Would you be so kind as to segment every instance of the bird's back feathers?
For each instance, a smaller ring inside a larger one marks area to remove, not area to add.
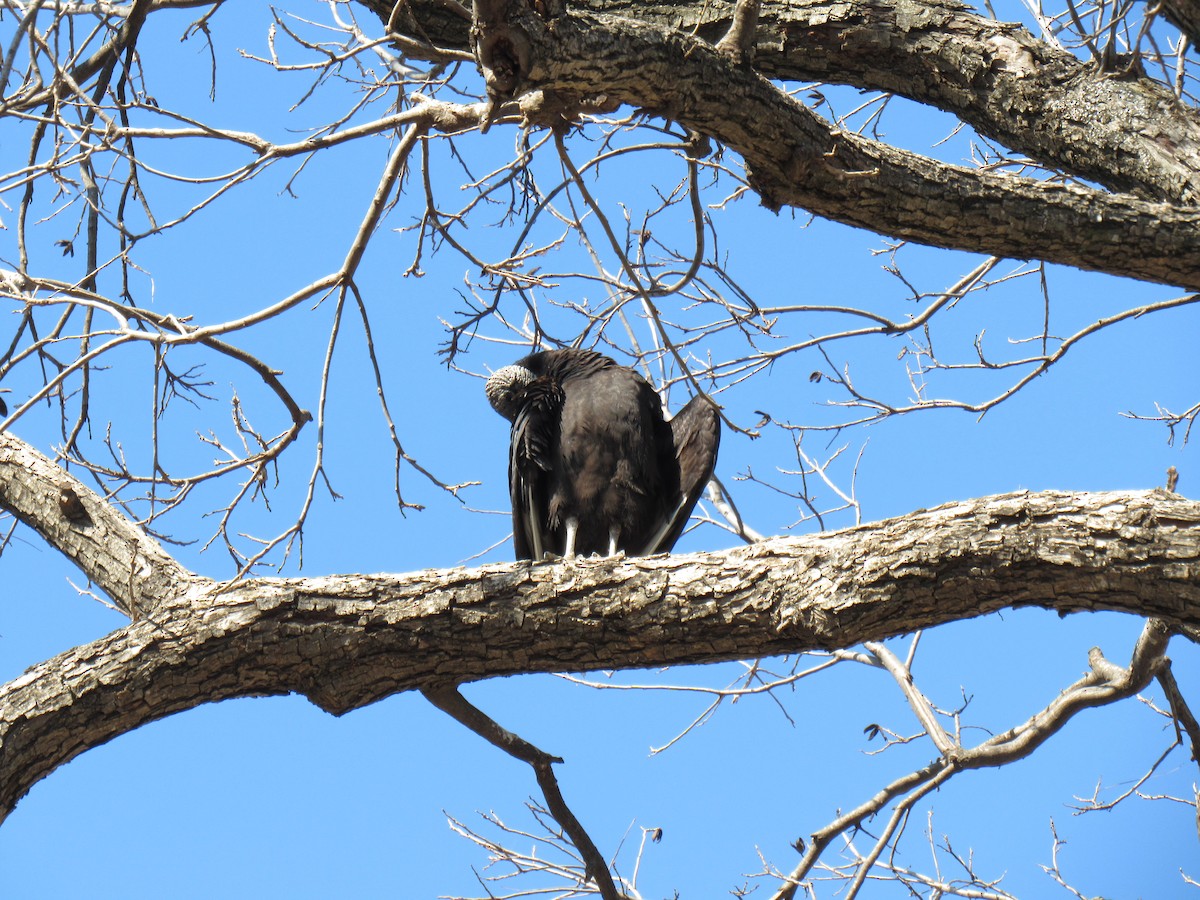
[[[665,422],[657,393],[639,374],[596,352],[577,348],[537,352],[501,369],[488,380],[486,393],[494,408],[512,422],[509,465],[514,547],[518,558],[539,558],[547,552],[563,553],[572,534],[575,554],[606,554],[615,548],[634,556],[669,551],[682,532],[713,469],[719,441],[719,421],[711,400],[696,396],[673,420]]]

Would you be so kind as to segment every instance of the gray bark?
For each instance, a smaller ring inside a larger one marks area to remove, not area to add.
[[[483,3],[478,45],[485,73],[503,67],[503,95],[526,96],[521,109],[533,119],[589,103],[639,106],[716,139],[744,157],[752,184],[768,207],[797,206],[829,218],[904,239],[1012,258],[1030,258],[1200,289],[1200,216],[1193,205],[1200,194],[1200,116],[1149,80],[1108,78],[1019,28],[974,16],[957,4],[862,0],[763,5],[752,69],[737,64],[691,31],[715,41],[728,28],[733,4],[624,6],[593,0],[583,12],[543,19],[521,3]],[[900,93],[949,110],[1000,142],[1063,172],[1141,196],[1119,194],[952,166],[836,129],[766,79],[817,78]],[[411,5],[406,28],[450,46],[467,46],[467,23],[460,17],[418,2]]]
[[[0,819],[37,781],[88,748],[166,715],[225,698],[297,693],[337,715],[400,692],[520,673],[593,670],[710,662],[842,647],[1011,607],[1038,606],[1062,612],[1113,610],[1160,618],[1177,629],[1200,628],[1200,504],[1163,491],[1084,494],[1018,493],[961,502],[858,528],[802,538],[784,538],[717,553],[630,559],[593,559],[534,565],[502,564],[391,575],[253,579],[227,585],[199,578],[168,562],[159,568],[160,596],[139,601],[143,617],[106,637],[48,660],[0,689]],[[12,509],[14,493],[25,498],[24,518],[54,546],[66,549],[76,538],[62,533],[55,487],[0,466],[0,505]],[[92,517],[90,540],[115,555],[126,539],[126,525],[109,528],[117,512]],[[116,602],[131,605],[124,578],[108,579]],[[81,484],[62,476],[93,510],[101,503]],[[5,453],[32,452],[11,435],[1,435]]]
[[[1200,116],[1149,79],[1105,77],[1072,55],[1046,43],[1019,26],[986,18],[951,0],[763,0],[758,21],[754,66],[765,77],[787,81],[820,81],[894,93],[950,112],[1006,147],[1044,163],[1119,190],[1192,204],[1200,197]],[[635,20],[717,43],[733,24],[735,4],[730,1],[633,3],[616,0],[582,0],[569,8]],[[440,45],[468,49],[468,23],[435,0],[413,0],[409,25]],[[392,5],[369,0],[364,4],[387,18]],[[1197,16],[1191,4],[1179,2],[1179,15]]]
[[[1070,186],[951,166],[836,129],[757,74],[736,67],[715,50],[684,35],[623,21],[564,16],[547,29],[536,16],[526,15],[518,23],[532,47],[529,84],[581,98],[599,95],[651,110],[724,143],[744,157],[750,181],[768,207],[798,206],[829,218],[899,237],[957,249],[1018,258],[1032,257],[1073,266],[1200,289],[1200,211]]]

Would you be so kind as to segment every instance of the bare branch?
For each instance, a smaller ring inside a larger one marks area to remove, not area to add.
[[[604,900],[622,900],[623,895],[617,890],[604,858],[584,828],[566,804],[552,769],[553,764],[563,762],[560,758],[551,756],[499,725],[476,707],[466,701],[455,687],[423,689],[422,694],[435,706],[495,746],[517,759],[529,764],[533,770],[551,813],[566,832],[583,857],[586,865],[585,877],[594,880]]]
[[[961,771],[974,768],[998,766],[1027,756],[1058,731],[1079,711],[1129,697],[1141,690],[1163,667],[1170,630],[1161,620],[1148,619],[1126,669],[1107,661],[1096,647],[1088,655],[1093,672],[1061,693],[1055,700],[1024,723],[971,748],[964,748],[946,734],[932,717],[928,702],[912,686],[905,666],[878,644],[869,645],[886,668],[896,677],[924,728],[940,751],[940,756],[925,767],[896,779],[865,802],[841,815],[814,834],[799,864],[786,876],[772,900],[791,900],[835,837],[861,827],[864,822],[895,800],[892,815],[869,853],[861,857],[848,892],[854,896],[883,851],[893,842],[898,830],[917,801]]]

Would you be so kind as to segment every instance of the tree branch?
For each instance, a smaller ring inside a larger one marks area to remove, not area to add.
[[[1200,46],[1200,10],[1194,0],[1162,0],[1160,13],[1185,34],[1193,46]]]
[[[1182,743],[1182,735],[1186,733],[1190,746],[1192,760],[1200,764],[1200,725],[1183,696],[1171,668],[1170,660],[1166,659],[1157,674],[1157,678],[1167,700],[1171,713],[1181,733],[1180,738]]]
[[[905,239],[951,248],[1015,258],[1033,258],[1200,290],[1200,211],[1090,189],[953,166],[839,130],[758,74],[736,66],[711,46],[681,33],[627,20],[566,14],[555,19],[553,28],[532,12],[523,9],[504,23],[505,34],[521,33],[529,47],[529,68],[516,80],[518,93],[538,89],[559,108],[562,96],[607,99],[646,109],[718,140],[744,157],[749,182],[769,209],[796,206],[837,221]],[[538,116],[535,102],[521,103],[530,118]]]
[[[953,0],[762,0],[754,49],[754,68],[767,77],[788,81],[820,81],[894,93],[950,112],[992,139],[1035,160],[1119,190],[1193,204],[1200,198],[1200,115],[1178,102],[1167,90],[1142,78],[1101,78],[1070,53],[1037,38],[1020,26],[977,15]],[[570,7],[604,15],[629,17],[663,29],[676,29],[716,44],[732,30],[737,7],[733,0],[640,3],[633,8],[624,0],[581,0]],[[406,5],[434,44],[464,49],[468,46],[467,24],[446,12],[438,0],[412,0]],[[1185,30],[1183,17],[1197,18],[1189,2],[1170,0],[1166,15]],[[386,21],[392,8],[391,0],[363,0],[364,4]]]
[[[573,560],[550,565],[504,564],[393,575],[255,579],[222,586],[193,576],[181,593],[183,570],[164,561],[156,568],[164,594],[142,600],[144,619],[39,665],[0,689],[0,818],[41,778],[82,751],[158,718],[205,703],[233,697],[299,693],[338,715],[396,693],[516,673],[595,670],[720,661],[843,647],[1015,606],[1040,606],[1062,612],[1106,609],[1160,617],[1172,626],[1200,627],[1200,503],[1158,490],[1139,493],[1020,493],[968,501],[840,532],[775,540],[716,553],[631,559]],[[10,449],[0,500],[7,508],[34,509],[29,519],[70,552],[76,552],[70,528],[46,511],[59,479],[37,468],[24,479]],[[85,508],[94,522],[86,537],[99,549],[120,545],[128,523],[102,514],[90,497]],[[148,575],[134,582],[144,595],[152,585]],[[21,499],[32,490],[40,504]],[[138,562],[150,557],[142,542]]]
[[[941,726],[929,701],[915,685],[908,665],[902,662],[884,645],[877,642],[869,641],[864,645],[879,661],[888,672],[893,676],[909,704],[910,708],[933,743],[940,753],[945,754],[951,753],[955,746],[954,741]]]
[[[1090,672],[1065,690],[1044,709],[1019,726],[991,738],[974,748],[958,752],[954,758],[965,768],[993,767],[1026,757],[1058,730],[1061,723],[1083,709],[1098,706],[1135,694],[1146,686],[1162,668],[1170,629],[1161,619],[1153,618],[1148,620],[1134,649],[1129,667],[1123,668],[1105,659],[1098,647],[1089,652]]]
[[[601,896],[606,900],[621,900],[622,895],[618,892],[604,858],[589,835],[567,805],[552,769],[553,764],[561,763],[562,759],[548,754],[501,726],[463,697],[456,687],[423,689],[422,694],[435,706],[507,754],[530,765],[534,772],[550,812],[566,833],[584,860],[586,876],[594,880]]]
[[[734,11],[729,29],[716,45],[717,50],[726,54],[737,64],[748,65],[753,62],[755,48],[757,43],[756,36],[757,23],[761,12],[761,0],[738,0]]]
[[[0,432],[0,506],[37,531],[48,543],[72,560],[90,581],[102,589],[122,612],[136,620],[149,614],[163,598],[179,595],[199,578],[177,563],[162,547],[88,487],[14,435]]]
[[[887,827],[870,854],[861,861],[847,896],[854,896],[898,824],[914,803],[961,771],[1001,765],[1028,756],[1082,710],[1132,696],[1145,687],[1166,666],[1165,651],[1171,632],[1162,620],[1149,619],[1136,643],[1128,669],[1107,661],[1096,647],[1089,652],[1090,672],[1023,723],[970,749],[950,743],[936,722],[931,722],[923,697],[913,703],[913,695],[906,690],[918,718],[939,750],[939,757],[922,768],[898,778],[857,807],[841,815],[813,834],[798,866],[787,876],[771,900],[792,900],[805,877],[819,861],[826,847],[839,835],[859,826],[893,800],[897,801]],[[879,659],[904,686],[906,674],[898,660]]]

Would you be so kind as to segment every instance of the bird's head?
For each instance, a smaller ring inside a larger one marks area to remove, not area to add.
[[[485,392],[490,403],[497,412],[510,421],[514,421],[520,409],[525,392],[536,376],[530,369],[520,365],[509,365],[498,370],[489,377],[485,386]]]

